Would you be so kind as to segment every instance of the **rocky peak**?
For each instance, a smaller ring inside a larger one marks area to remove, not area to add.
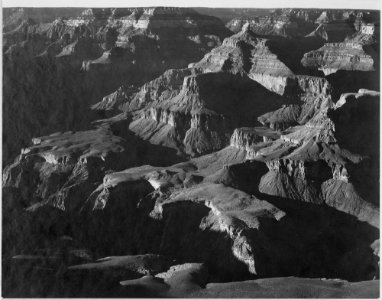
[[[250,30],[249,23],[245,23],[243,26],[241,31],[225,39],[224,38],[223,45],[233,47],[238,47],[240,42],[242,42],[248,44],[252,44],[265,43],[266,39],[260,39],[256,36],[252,30]]]
[[[230,146],[235,147],[239,149],[242,149],[248,152],[252,152],[254,145],[264,143],[278,139],[281,135],[277,132],[272,130],[267,127],[243,127],[241,128],[236,128],[233,133],[230,140]]]

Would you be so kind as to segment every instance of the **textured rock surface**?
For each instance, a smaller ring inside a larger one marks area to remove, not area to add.
[[[185,77],[182,88],[175,97],[147,105],[140,116],[130,124],[130,129],[145,139],[149,138],[152,143],[165,145],[193,155],[219,150],[228,145],[230,136],[236,127],[251,125],[255,123],[256,118],[271,107],[276,107],[282,103],[283,99],[269,92],[258,84],[248,79],[243,79],[237,76],[223,73],[209,73]],[[262,97],[268,97],[269,103],[262,103]]]
[[[234,32],[240,31],[244,24],[248,23],[252,31],[257,34],[266,36],[267,35],[274,36],[292,37],[305,36],[314,26],[313,22],[314,16],[318,13],[312,11],[293,9],[283,9],[281,10],[276,10],[269,15],[249,18],[236,18],[230,21],[227,25],[228,28]]]
[[[134,113],[134,120],[130,125],[130,129],[143,138],[155,144],[161,144],[187,154],[198,155],[220,149],[229,144],[229,138],[236,127],[257,125],[255,119],[265,112],[277,107],[283,102],[299,102],[294,106],[299,111],[286,121],[274,116],[273,120],[258,119],[262,123],[272,123],[275,130],[299,123],[304,123],[314,116],[318,109],[322,106],[325,99],[330,99],[331,86],[325,79],[312,76],[296,75],[272,53],[268,45],[268,40],[257,37],[246,27],[242,31],[224,40],[222,45],[214,49],[199,62],[189,65],[188,69],[169,70],[156,79],[144,85],[138,90],[122,87],[114,93],[109,95],[92,108],[98,111],[109,112],[121,110]],[[298,94],[301,102],[288,98],[284,99],[266,91],[252,81],[258,82],[270,91],[284,95]],[[273,98],[265,103],[259,99],[265,98]]]
[[[194,61],[199,59],[210,49],[219,44],[230,33],[218,18],[201,15],[190,9],[175,8],[137,9],[131,10],[101,9],[90,10],[77,17],[59,18],[49,23],[38,23],[25,17],[22,13],[19,17],[12,15],[7,19],[10,23],[14,18],[22,20],[18,27],[4,33],[4,110],[5,114],[4,131],[5,147],[3,153],[3,160],[8,163],[16,156],[19,148],[27,146],[29,140],[34,136],[43,135],[59,130],[86,129],[90,119],[94,119],[88,110],[89,106],[117,88],[123,83],[127,85],[141,85],[145,82],[154,78],[169,68],[181,68]],[[144,27],[135,29],[134,24],[123,22],[134,19],[138,17],[137,22]],[[25,111],[25,115],[19,118],[7,118],[21,111]],[[64,110],[72,111],[74,106],[76,112],[67,119],[67,114],[63,114]],[[160,27],[170,23],[174,25]],[[24,122],[31,126],[23,126]]]
[[[371,55],[367,54],[364,50],[362,44],[352,43],[348,42],[342,43],[328,43],[319,49],[305,54],[302,60],[303,65],[310,68],[316,68],[323,71],[326,76],[339,70],[347,70],[370,71],[374,70],[374,61]]]
[[[280,139],[256,152],[254,158],[270,161],[268,165],[270,173],[265,176],[260,184],[260,191],[273,195],[298,199],[303,201],[324,202],[340,210],[357,216],[360,220],[368,222],[374,226],[379,226],[379,209],[372,204],[377,202],[372,196],[361,197],[354,186],[358,182],[360,174],[365,174],[362,170],[367,162],[378,161],[378,155],[373,152],[374,147],[360,148],[355,148],[350,145],[350,140],[357,139],[362,146],[362,134],[358,135],[356,131],[349,130],[353,122],[357,122],[357,129],[376,128],[377,118],[372,107],[377,110],[378,104],[378,93],[360,90],[358,94],[351,94],[343,95],[333,108],[325,108],[304,126],[296,127],[289,134],[281,135]],[[368,138],[369,144],[378,143],[378,132],[372,131]],[[375,176],[378,171],[374,169],[369,169],[370,175]],[[336,202],[340,193],[347,196],[338,198],[347,200]],[[378,188],[375,180],[371,185],[375,188]],[[274,160],[282,158],[282,161]]]

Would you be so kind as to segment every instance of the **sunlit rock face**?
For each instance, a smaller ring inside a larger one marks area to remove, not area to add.
[[[322,48],[305,54],[302,60],[303,65],[310,68],[316,68],[323,71],[326,76],[339,70],[372,71],[374,70],[374,61],[371,55],[367,54],[364,50],[362,44],[350,43],[344,42],[346,43],[331,43],[325,44]]]

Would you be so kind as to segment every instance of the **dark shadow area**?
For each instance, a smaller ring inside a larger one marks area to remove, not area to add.
[[[368,158],[357,164],[349,164],[346,166],[351,182],[354,186],[357,192],[362,198],[380,208],[380,170],[379,159],[375,160]]]
[[[297,75],[305,75],[322,77],[323,73],[321,71],[307,68],[303,67],[301,63],[301,59],[303,58],[304,54],[310,51],[318,49],[323,46],[326,41],[320,38],[313,37],[291,38],[280,38],[282,37],[275,38],[273,37],[269,42],[269,47],[272,52],[275,53],[282,62]]]
[[[341,149],[346,149],[354,153],[362,155],[369,156],[376,161],[378,161],[379,155],[379,144],[380,134],[379,125],[380,117],[379,113],[380,109],[380,100],[379,96],[372,96],[366,95],[358,98],[358,99],[353,96],[348,97],[345,104],[339,108],[328,113],[329,118],[332,119],[335,124],[335,137]]]
[[[378,91],[380,90],[380,82],[379,71],[372,71],[368,72],[358,71],[350,71],[340,70],[336,72],[325,77],[329,82],[333,88],[332,98],[334,102],[338,101],[342,93],[356,92],[360,89],[368,89]]]
[[[78,216],[67,214],[56,209],[41,210],[29,217],[31,221],[28,228],[34,228],[32,233],[27,235],[31,240],[26,239],[24,233],[12,231],[22,241],[13,253],[40,254],[40,257],[20,260],[11,259],[10,255],[3,254],[3,295],[10,297],[115,297],[123,295],[127,297],[139,297],[141,292],[131,294],[131,289],[121,289],[119,281],[137,278],[143,276],[134,272],[113,270],[68,270],[67,267],[81,262],[70,257],[68,249],[86,249],[91,255],[91,259],[117,255],[132,255],[146,253],[159,253],[175,259],[177,264],[188,262],[203,262],[208,266],[211,281],[228,281],[254,278],[248,272],[247,267],[234,256],[231,249],[232,241],[223,233],[199,229],[200,221],[209,214],[209,209],[200,204],[188,202],[165,206],[162,219],[152,219],[148,215],[154,204],[148,195],[137,209],[138,200],[151,190],[147,182],[134,182],[127,185],[122,185],[113,189],[105,209]],[[63,236],[67,236],[66,245],[57,245]],[[20,220],[26,221],[25,214]],[[39,252],[35,249],[43,249]]]
[[[284,217],[278,221],[263,217],[260,220],[260,230],[247,231],[253,242],[257,273],[264,277],[275,277],[284,276],[340,278],[352,281],[370,280],[379,275],[378,257],[374,255],[370,245],[379,238],[379,230],[365,222],[361,222],[355,217],[324,205],[319,205],[265,194],[258,191],[258,187],[261,177],[267,173],[268,169],[263,162],[253,161],[227,167],[227,173],[221,174],[219,182],[242,190],[254,195],[259,199],[267,201],[286,213]],[[308,180],[312,180],[318,184],[332,177],[331,171],[325,162],[319,161],[306,164],[307,171],[306,175]],[[368,192],[375,196],[375,185],[373,189]],[[374,181],[378,181],[378,176]]]
[[[346,166],[351,183],[353,183],[357,191],[366,200],[378,206],[379,206],[379,185],[380,171],[379,167],[380,151],[379,145],[380,141],[380,97],[376,96],[363,96],[357,99],[353,96],[349,96],[345,104],[338,109],[330,112],[329,116],[336,125],[335,137],[341,149],[346,149],[352,152],[366,157],[360,163],[354,164],[349,163]]]
[[[283,104],[287,104],[284,98],[268,90],[258,83],[246,77],[224,73],[205,73],[197,76],[199,91],[199,96],[202,100],[205,108],[210,109],[219,114],[223,114],[231,122],[228,127],[234,128],[246,126],[253,126],[255,118],[267,112],[277,109]],[[267,101],[262,100],[267,99]]]
[[[126,141],[123,145],[125,149],[126,155],[129,161],[128,165],[124,164],[121,164],[121,155],[116,152],[114,161],[115,165],[109,168],[115,171],[126,169],[128,167],[138,166],[143,164],[147,164],[155,166],[168,166],[185,161],[187,157],[179,153],[175,149],[160,145],[156,145],[142,139],[129,129],[129,125],[132,120],[131,116],[128,115],[119,121],[113,122],[110,123],[110,127],[114,135],[121,137]]]
[[[258,184],[253,183],[259,183],[262,176],[268,172],[268,169],[265,163],[263,162],[252,160],[253,161],[247,160],[245,163],[229,165],[224,166],[223,168],[216,173],[206,178],[206,181],[217,183],[221,183],[228,186],[247,192],[248,194],[252,194],[258,191]]]
[[[265,218],[261,219],[261,228],[253,237],[260,242],[255,245],[255,256],[260,263],[257,267],[259,271],[265,273],[264,277],[286,276],[339,278],[351,281],[371,280],[379,274],[378,257],[374,255],[370,246],[379,236],[379,230],[364,222],[358,221],[355,217],[326,206],[307,203],[258,193],[258,197],[269,202],[285,212],[286,216],[277,222]],[[258,249],[267,249],[267,251],[256,251]],[[271,266],[278,266],[277,269]],[[291,255],[295,259],[290,259]]]
[[[205,263],[209,270],[210,278],[214,281],[235,281],[248,279],[255,277],[248,272],[248,267],[234,256],[232,250],[233,242],[225,233],[211,230],[208,228],[201,231],[200,226],[202,219],[207,217],[210,211],[205,205],[191,202],[192,201],[185,201],[181,203],[168,204],[163,207],[163,219],[165,223],[160,244],[161,253],[171,256],[182,262],[198,262]]]

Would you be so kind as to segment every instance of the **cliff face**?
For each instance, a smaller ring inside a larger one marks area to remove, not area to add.
[[[294,85],[294,74],[285,64],[280,61],[276,54],[272,53],[269,47],[267,39],[259,38],[251,30],[247,23],[240,32],[224,40],[222,46],[214,49],[208,54],[198,63],[192,66],[196,68],[201,68],[206,72],[226,71],[236,73],[245,74],[253,80],[258,82],[268,89],[279,94],[283,95],[286,91],[289,85]]]
[[[266,127],[244,127],[242,128],[236,128],[231,138],[230,145],[237,148],[245,149],[246,151],[250,151],[251,147],[257,143],[266,142],[278,139],[281,136],[276,132]]]
[[[274,130],[284,130],[292,126],[300,124],[304,124],[310,120],[321,111],[325,108],[330,107],[333,105],[331,94],[333,93],[332,87],[326,79],[317,77],[302,75],[296,76],[297,84],[296,90],[300,90],[301,103],[299,104],[285,105],[281,108],[275,111],[269,112],[259,117],[258,116],[258,121]]]
[[[370,71],[374,70],[374,61],[372,57],[365,52],[361,44],[349,43],[328,43],[318,50],[312,51],[305,54],[301,62],[305,66],[311,68],[315,68],[323,71],[326,76],[339,70],[349,70]]]

